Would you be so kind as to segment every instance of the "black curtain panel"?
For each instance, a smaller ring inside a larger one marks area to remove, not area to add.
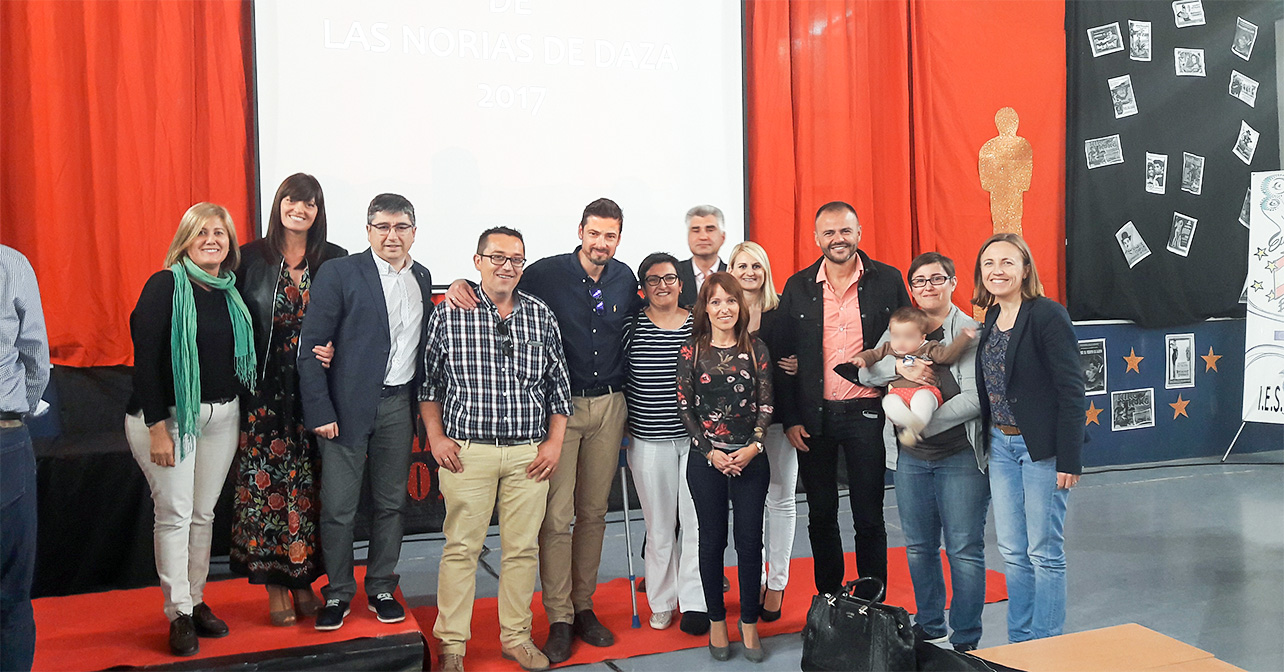
[[[1154,328],[1192,323],[1209,317],[1242,315],[1241,296],[1248,263],[1247,228],[1240,220],[1251,172],[1280,169],[1275,30],[1284,3],[1273,0],[1134,1],[1082,0],[1066,3],[1067,63],[1067,264],[1068,306],[1073,319],[1127,319]]]

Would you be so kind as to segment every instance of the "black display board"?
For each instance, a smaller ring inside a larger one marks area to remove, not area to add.
[[[1127,319],[1149,328],[1192,323],[1210,317],[1243,315],[1239,301],[1247,269],[1247,229],[1239,220],[1252,172],[1280,169],[1275,23],[1284,11],[1284,2],[1216,0],[1197,2],[1083,0],[1066,3],[1067,59],[1067,305],[1074,320]],[[1258,134],[1250,165],[1236,155],[1245,124]],[[1198,190],[1186,178],[1185,153],[1204,158]],[[1147,154],[1166,155],[1166,170],[1160,171]]]

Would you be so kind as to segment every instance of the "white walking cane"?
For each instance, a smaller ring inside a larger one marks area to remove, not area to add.
[[[626,473],[627,455],[626,450],[620,450],[619,461],[622,491],[627,557],[630,593],[632,606],[632,628],[636,629],[641,627],[638,611],[635,573],[632,552],[630,515],[628,482]]]

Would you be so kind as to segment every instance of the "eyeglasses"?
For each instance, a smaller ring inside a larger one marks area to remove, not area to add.
[[[502,254],[492,254],[488,255],[478,255],[489,259],[492,264],[497,267],[502,267],[507,263],[511,263],[514,270],[518,270],[522,268],[526,260],[524,257],[518,256],[509,257]]]
[[[391,231],[395,230],[399,235],[403,235],[415,229],[415,225],[405,224],[398,224],[394,226],[386,224],[368,224],[367,226],[374,229],[382,236],[387,236]]]
[[[920,288],[925,287],[929,283],[934,286],[939,286],[944,284],[954,277],[952,276],[938,275],[930,276],[930,278],[918,277],[913,278],[910,282],[910,286],[914,288]]]
[[[511,358],[514,354],[514,347],[508,322],[501,320],[496,323],[495,330],[499,336],[502,351],[504,355]]]
[[[589,287],[589,294],[594,303],[594,310],[596,314],[603,315],[605,311],[605,308],[602,289],[599,287]]]
[[[667,274],[663,276],[651,275],[645,277],[645,282],[648,286],[653,287],[659,286],[662,281],[664,285],[670,286],[676,284],[679,278],[677,274]]]

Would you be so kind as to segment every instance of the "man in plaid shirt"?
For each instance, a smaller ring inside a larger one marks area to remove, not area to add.
[[[531,605],[538,568],[538,534],[545,514],[549,479],[557,468],[568,418],[573,411],[569,376],[556,317],[543,301],[516,289],[525,262],[523,237],[517,230],[499,226],[482,233],[473,262],[482,275],[477,310],[450,310],[443,302],[428,317],[425,339],[425,381],[418,397],[432,453],[439,465],[440,488],[447,508],[443,529],[446,539],[440,562],[438,596],[439,613],[433,633],[441,642],[440,670],[460,670],[470,630],[477,564],[498,494],[502,557],[499,581],[499,615],[503,655],[530,671],[548,668],[549,660],[531,641]]]

